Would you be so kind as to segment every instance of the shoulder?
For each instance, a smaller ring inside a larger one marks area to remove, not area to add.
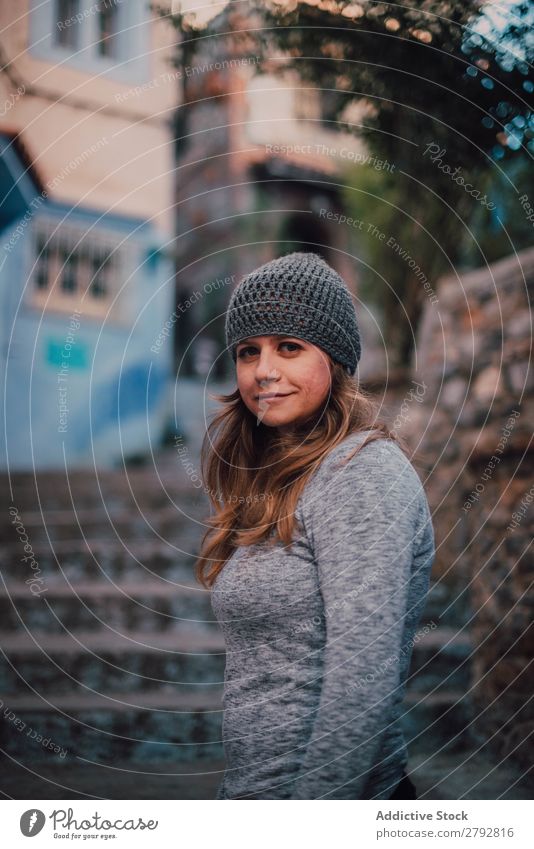
[[[381,438],[364,444],[373,431],[367,430],[351,434],[329,451],[308,481],[304,490],[303,505],[306,510],[327,511],[351,503],[383,504],[388,502],[392,507],[400,501],[411,503],[417,512],[426,497],[420,478],[409,458],[394,440]]]
[[[385,438],[374,439],[369,442],[365,441],[374,433],[371,429],[351,434],[331,449],[321,462],[316,474],[313,480],[337,478],[347,473],[352,477],[366,475],[373,471],[374,476],[383,476],[403,472],[413,479],[420,480],[409,458],[394,440]]]

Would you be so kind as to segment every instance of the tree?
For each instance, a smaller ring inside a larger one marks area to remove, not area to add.
[[[528,71],[532,55],[532,10],[528,3],[518,3],[504,20],[494,22],[485,3],[469,0],[461,2],[351,3],[313,5],[301,1],[290,8],[270,2],[264,9],[265,30],[262,35],[265,59],[276,49],[288,57],[277,66],[295,70],[303,82],[317,86],[323,90],[323,119],[331,126],[363,135],[370,153],[390,164],[391,170],[350,169],[346,176],[345,200],[350,213],[372,224],[387,237],[381,242],[373,229],[361,236],[362,252],[372,267],[363,274],[368,295],[381,300],[387,338],[393,349],[393,360],[400,364],[409,362],[416,326],[428,293],[404,257],[412,257],[435,288],[438,278],[461,262],[477,265],[496,258],[495,244],[508,254],[512,249],[508,237],[494,238],[496,229],[502,230],[499,214],[511,204],[502,204],[502,188],[506,184],[521,225],[514,231],[521,247],[532,242],[532,228],[525,228],[513,179],[514,172],[524,172],[534,153],[532,103],[534,85]],[[367,117],[357,127],[347,119],[348,107],[354,103],[367,105]],[[402,247],[398,252],[386,249],[389,239]]]
[[[421,283],[426,278],[435,293],[439,277],[460,265],[479,265],[531,243],[533,232],[519,203],[518,175],[525,181],[534,151],[533,82],[529,70],[534,51],[532,36],[533,11],[529,3],[519,2],[502,17],[492,5],[478,0],[428,0],[393,3],[322,0],[295,3],[250,2],[250,30],[239,37],[261,57],[258,70],[296,71],[302,83],[318,87],[322,93],[322,120],[333,129],[343,129],[362,136],[373,159],[389,163],[389,169],[352,167],[342,176],[347,212],[373,226],[358,234],[364,266],[363,283],[367,296],[381,304],[392,364],[409,364],[418,321],[430,290]],[[229,51],[235,51],[235,39],[220,29],[222,15],[202,28],[181,15],[175,17],[188,63],[201,39],[212,35],[229,42]],[[365,106],[365,118],[350,119],[352,105]],[[178,136],[186,136],[186,126],[178,126]]]

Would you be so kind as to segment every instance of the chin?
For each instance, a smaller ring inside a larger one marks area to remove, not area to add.
[[[266,417],[261,418],[261,423],[268,427],[273,427],[271,428],[287,426],[291,424],[291,421],[286,421],[281,419],[277,419],[274,417],[264,416]]]
[[[260,419],[262,423],[269,427],[278,427],[290,425],[294,422],[294,418],[290,417],[286,417],[278,416],[270,412],[265,413],[262,417],[260,410],[255,413],[257,419]]]

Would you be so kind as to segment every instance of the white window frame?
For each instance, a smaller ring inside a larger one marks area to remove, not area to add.
[[[80,11],[87,13],[82,22],[72,23],[73,31],[77,36],[77,47],[62,46],[55,42],[54,31],[57,25],[56,16],[56,0],[30,0],[29,51],[33,56],[59,64],[66,64],[90,75],[102,75],[124,83],[139,84],[150,80],[150,44],[151,14],[148,0],[100,0],[108,3],[115,2],[118,14],[117,57],[109,57],[98,55],[98,15],[94,11],[99,4],[99,0],[80,0]]]

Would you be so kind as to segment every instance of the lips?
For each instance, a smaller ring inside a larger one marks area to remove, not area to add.
[[[273,400],[277,398],[290,397],[288,396],[295,393],[267,393],[255,397],[256,400]]]

